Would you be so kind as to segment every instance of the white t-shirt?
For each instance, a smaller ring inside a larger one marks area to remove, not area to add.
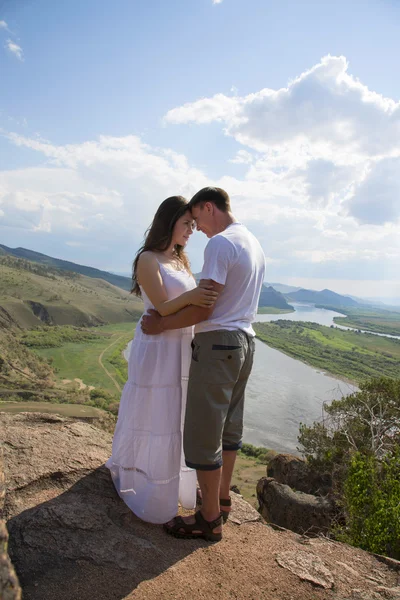
[[[201,279],[211,279],[225,286],[217,301],[210,320],[204,321],[196,325],[195,333],[224,329],[229,330],[242,330],[251,336],[256,335],[251,325],[256,317],[261,289],[264,280],[265,268],[265,257],[260,244],[253,234],[241,223],[233,223],[223,231],[210,239],[205,249],[204,256],[204,263]]]

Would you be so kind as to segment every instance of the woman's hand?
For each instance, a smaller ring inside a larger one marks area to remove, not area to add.
[[[196,306],[210,308],[214,305],[219,295],[217,292],[213,291],[213,287],[210,283],[205,280],[203,280],[200,286],[195,288],[188,292],[189,303]]]

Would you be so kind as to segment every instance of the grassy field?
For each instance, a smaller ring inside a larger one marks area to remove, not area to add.
[[[40,356],[52,360],[51,364],[55,370],[58,381],[80,379],[85,385],[103,388],[113,395],[118,395],[127,378],[127,364],[122,356],[122,352],[134,334],[135,322],[109,325],[90,330],[98,337],[87,342],[76,343],[72,342],[66,343],[60,347],[40,349],[35,350]]]
[[[334,322],[341,325],[367,331],[392,335],[396,335],[400,336],[400,311],[384,309],[361,307],[363,308],[338,308],[322,305],[317,305],[317,307],[331,309],[346,315],[345,317],[334,317]]]
[[[280,314],[291,313],[295,311],[292,309],[282,309],[274,307],[259,307],[258,310],[258,314]]]
[[[68,417],[91,418],[98,418],[105,412],[94,407],[74,404],[57,404],[45,402],[6,402],[0,401],[0,412],[15,414],[23,412],[37,412],[49,414],[56,414]]]
[[[86,326],[120,322],[128,322],[138,318],[142,311],[142,302],[127,292],[101,279],[96,279],[7,256],[0,256],[0,323],[9,326],[13,324],[25,328],[39,326],[44,324]]]
[[[266,476],[266,464],[262,464],[254,458],[245,455],[240,452],[238,454],[232,479],[232,484],[236,485],[239,489],[241,494],[253,507],[257,508],[258,504],[256,494],[256,489],[257,483],[262,477]]]
[[[400,370],[400,341],[372,335],[342,330],[332,327],[326,327],[312,323],[303,323],[281,320],[272,323],[256,323],[254,327],[258,338],[273,347],[284,352],[292,357],[337,376],[350,380],[357,383],[369,377],[387,376],[392,377],[398,377]]]

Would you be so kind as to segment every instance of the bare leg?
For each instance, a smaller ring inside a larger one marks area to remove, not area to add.
[[[220,491],[220,499],[230,499],[230,487],[235,464],[237,453],[237,451],[223,451],[223,464],[221,480]],[[220,506],[220,510],[228,514],[232,509],[229,507]]]
[[[202,495],[202,505],[201,512],[206,520],[211,521],[217,518],[220,514],[219,503],[219,498],[222,468],[210,471],[197,471],[197,475]]]
[[[209,471],[197,470],[197,476],[202,494],[202,502],[201,513],[206,521],[212,521],[216,519],[220,516],[219,497],[222,468]],[[184,521],[191,524],[195,522],[194,516],[183,517]],[[213,533],[218,533],[222,531],[222,526],[213,529]],[[173,521],[168,524],[172,525]]]
[[[220,498],[224,499],[228,499],[230,496],[230,487],[236,459],[237,451],[223,451],[223,464],[221,480],[220,491]]]

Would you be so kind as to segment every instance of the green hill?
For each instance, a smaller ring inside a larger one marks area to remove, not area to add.
[[[1,244],[0,245],[0,256],[8,255],[36,262],[46,266],[56,268],[63,271],[70,271],[93,278],[102,279],[113,285],[121,288],[130,291],[131,287],[131,278],[113,274],[109,272],[63,260],[48,256],[44,254],[23,248],[17,248],[13,249]]]
[[[264,284],[262,287],[259,303],[259,307],[272,307],[289,310],[293,308],[286,300],[282,293],[275,290],[272,286],[268,286],[268,287]]]
[[[0,258],[0,326],[16,325],[23,328],[29,328],[44,324],[55,325],[89,326],[137,320],[142,311],[142,303],[127,292],[101,279],[97,279],[4,254]]]

